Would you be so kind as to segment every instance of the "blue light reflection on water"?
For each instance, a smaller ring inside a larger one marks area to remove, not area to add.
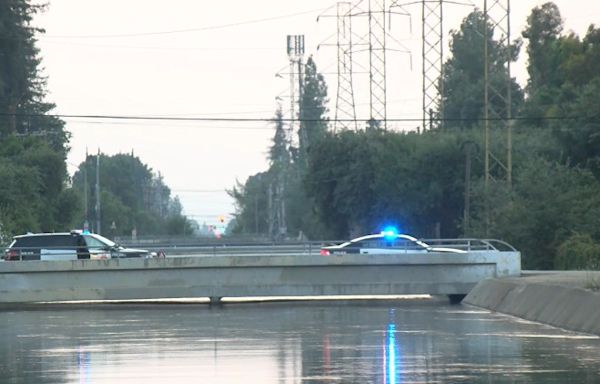
[[[401,383],[399,376],[400,371],[401,372],[399,348],[396,341],[396,326],[394,320],[394,311],[393,308],[390,312],[390,321],[386,333],[386,338],[384,350],[384,384],[397,384]]]

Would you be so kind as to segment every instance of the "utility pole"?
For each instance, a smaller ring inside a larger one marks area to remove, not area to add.
[[[465,184],[464,201],[463,224],[463,236],[467,237],[470,232],[470,206],[471,184],[471,171],[472,167],[471,162],[472,154],[472,150],[475,143],[471,141],[465,141],[462,146],[465,152]]]
[[[100,191],[100,175],[99,177],[100,169],[100,150],[98,149],[97,159],[96,164],[96,185],[95,189],[96,193],[96,204],[95,208],[96,212],[96,233],[101,235],[101,214]]]

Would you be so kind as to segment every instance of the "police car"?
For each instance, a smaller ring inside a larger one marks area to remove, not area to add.
[[[334,254],[405,254],[434,252],[457,253],[466,253],[466,251],[452,248],[437,247],[433,247],[428,244],[409,235],[403,234],[399,234],[395,228],[388,228],[376,234],[372,234],[356,238],[342,244],[322,247],[320,251],[321,255],[326,256]]]
[[[125,248],[102,236],[84,231],[74,230],[70,232],[52,233],[30,233],[14,237],[12,242],[6,250],[3,259],[7,261],[19,261],[40,260],[44,261],[61,260],[94,259],[129,258],[147,258],[164,257],[164,252],[153,252],[142,249]]]

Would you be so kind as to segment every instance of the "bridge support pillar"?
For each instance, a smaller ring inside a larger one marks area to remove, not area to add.
[[[222,297],[216,296],[211,296],[210,299],[210,305],[218,305],[222,304],[221,301]]]
[[[460,304],[466,295],[464,294],[450,294],[446,296],[448,296],[450,303],[450,304],[454,305],[456,304]]]

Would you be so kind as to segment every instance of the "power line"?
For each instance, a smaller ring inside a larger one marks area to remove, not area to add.
[[[159,121],[182,122],[255,122],[274,123],[279,120],[286,122],[294,121],[311,122],[325,121],[332,122],[338,121],[343,122],[368,122],[369,118],[359,119],[299,119],[283,118],[279,119],[274,117],[265,118],[221,117],[210,117],[206,116],[200,117],[160,116],[122,115],[97,115],[75,114],[46,114],[24,113],[0,113],[1,117],[19,117],[23,118],[34,117],[51,117],[63,119],[117,120],[130,121]],[[516,116],[511,118],[511,120],[518,121],[552,121],[585,119],[589,121],[600,121],[600,115],[590,116],[575,115],[573,116]],[[463,122],[484,121],[505,121],[506,117],[490,117],[456,118],[446,117],[444,118],[432,118],[433,121]],[[423,118],[387,118],[386,122],[421,122]]]
[[[224,189],[211,189],[213,190],[207,189],[171,189],[171,192],[178,193],[219,193],[228,192]]]
[[[323,10],[321,8],[289,14],[281,15],[270,17],[225,24],[194,28],[174,30],[147,32],[130,33],[118,34],[98,35],[42,35],[41,38],[55,38],[76,39],[117,38],[165,35],[205,31],[235,27],[245,25],[254,24],[288,18],[299,16]]]

